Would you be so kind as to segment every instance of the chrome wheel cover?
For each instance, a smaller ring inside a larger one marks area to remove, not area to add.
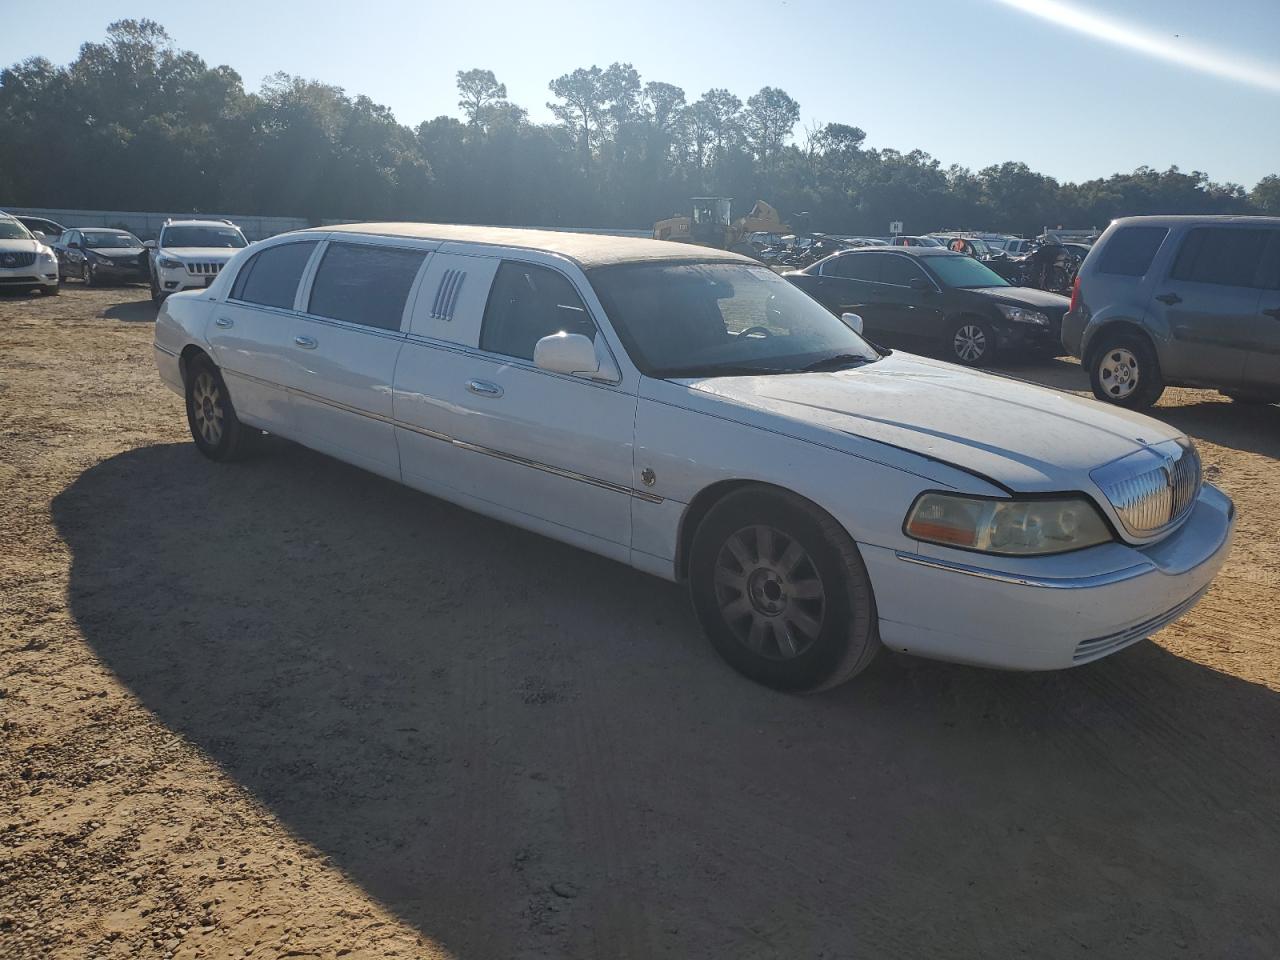
[[[717,556],[714,571],[715,596],[722,618],[738,641],[755,653],[771,660],[789,660],[806,652],[820,636],[825,612],[825,591],[817,569],[811,557],[795,539],[770,525],[752,525],[739,530],[726,539]]]
[[[1102,390],[1109,398],[1119,400],[1129,397],[1136,389],[1140,380],[1140,370],[1136,356],[1126,347],[1117,347],[1106,351],[1099,360],[1098,375]]]
[[[965,362],[972,363],[977,361],[986,353],[987,343],[985,335],[981,327],[975,324],[965,324],[958,328],[953,339],[952,347],[956,356]]]
[[[203,369],[197,375],[191,392],[192,414],[193,420],[202,439],[210,446],[217,446],[222,437],[224,416],[223,401],[220,386],[211,373]]]

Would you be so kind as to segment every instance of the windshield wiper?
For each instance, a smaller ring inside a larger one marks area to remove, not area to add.
[[[852,366],[857,366],[868,362],[868,358],[860,354],[837,354],[813,362],[802,368],[802,372],[834,371]]]

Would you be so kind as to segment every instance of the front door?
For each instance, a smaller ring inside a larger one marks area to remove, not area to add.
[[[557,269],[526,262],[502,261],[489,290],[471,282],[484,279],[484,269],[460,264],[428,275],[418,305],[438,301],[452,315],[459,282],[469,299],[456,307],[456,316],[435,325],[441,339],[457,330],[455,343],[408,342],[396,378],[396,410],[401,429],[405,481],[536,528],[553,527],[556,535],[625,561],[629,552],[633,430],[637,397],[619,384],[548,372],[532,365],[534,346],[539,338],[562,331],[599,337],[596,325],[572,281]],[[477,337],[475,321],[484,310]]]
[[[880,322],[898,337],[916,340],[935,340],[942,335],[943,317],[938,287],[911,256],[897,254],[885,254],[880,276],[880,289],[878,295]]]
[[[1261,288],[1254,326],[1253,342],[1245,366],[1245,389],[1257,391],[1265,396],[1280,397],[1280,230],[1272,230],[1257,278],[1257,286]]]

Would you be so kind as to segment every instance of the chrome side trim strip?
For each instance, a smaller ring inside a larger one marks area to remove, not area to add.
[[[590,485],[651,503],[662,504],[665,498],[647,492],[588,475],[578,473],[513,454],[463,440],[404,421],[358,408],[296,388],[281,386],[254,376],[223,368],[223,372],[269,387],[359,416],[399,428],[470,451]]]
[[[1018,585],[1054,589],[1074,589],[1098,587],[1123,582],[1159,569],[1149,563],[1140,563],[1108,573],[1077,577],[1043,577],[1015,574],[898,551],[894,551],[898,559],[913,564],[993,581]]]

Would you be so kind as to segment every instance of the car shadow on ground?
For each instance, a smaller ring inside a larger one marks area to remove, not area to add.
[[[193,743],[366,890],[457,957],[548,955],[576,957],[1061,955],[1136,956],[1274,956],[1280,942],[1273,870],[1280,857],[1280,699],[1266,688],[1206,669],[1148,642],[1074,672],[1019,676],[882,655],[856,682],[818,697],[785,696],[745,682],[719,661],[699,633],[681,588],[454,507],[279,440],[256,459],[233,467],[206,463],[188,443],[137,448],[90,468],[56,498],[52,515],[72,557],[69,606],[91,648],[161,721]]]
[[[158,306],[148,298],[114,304],[98,313],[100,317],[125,322],[154,322],[158,311]]]

